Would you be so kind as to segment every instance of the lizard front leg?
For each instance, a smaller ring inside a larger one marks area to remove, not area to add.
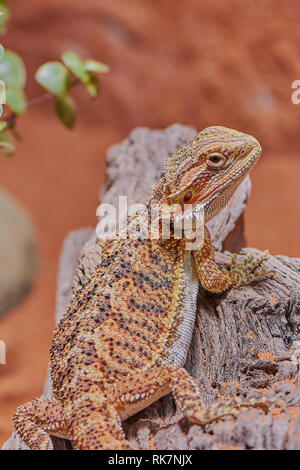
[[[16,430],[20,436],[32,450],[52,450],[53,446],[50,435],[55,435],[61,437],[68,438],[68,433],[62,406],[57,401],[43,400],[38,398],[18,407],[13,417],[13,420]]]
[[[252,282],[261,278],[267,274],[271,274],[272,273],[259,267],[262,262],[268,255],[268,251],[263,252],[261,256],[254,258],[252,253],[248,253],[243,261],[238,263],[236,259],[236,255],[233,256],[230,268],[231,269],[221,268],[216,264],[214,251],[209,231],[208,231],[207,227],[204,227],[204,242],[201,249],[193,252],[196,266],[202,286],[207,290],[211,292],[218,293],[222,292],[231,287],[236,288],[247,285]]]

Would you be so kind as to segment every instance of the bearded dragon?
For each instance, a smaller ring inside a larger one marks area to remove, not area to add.
[[[239,264],[234,257],[229,268],[217,266],[209,231],[205,226],[203,245],[199,250],[186,250],[186,238],[176,239],[172,233],[169,239],[146,239],[142,237],[108,240],[104,245],[101,262],[74,298],[55,332],[51,349],[51,373],[54,395],[54,400],[36,399],[19,407],[12,420],[18,433],[31,449],[53,449],[51,435],[70,439],[74,449],[131,449],[122,428],[122,422],[170,392],[185,417],[201,426],[227,415],[235,416],[248,406],[269,407],[267,399],[242,401],[234,399],[224,405],[215,405],[207,410],[202,404],[198,387],[184,366],[195,322],[197,293],[200,283],[208,292],[219,293],[229,288],[238,288],[265,276],[268,272],[260,266],[267,252],[255,259],[249,254]],[[190,209],[183,217],[195,218],[201,207],[206,222],[224,208],[243,179],[261,155],[261,146],[254,137],[225,127],[213,126],[203,130],[187,145],[166,161],[166,171],[154,189],[147,207],[154,203],[160,205],[187,204]],[[129,222],[129,232],[136,219],[132,218]]]

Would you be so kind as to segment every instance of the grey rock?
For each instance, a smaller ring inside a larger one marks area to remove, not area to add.
[[[9,310],[18,305],[31,288],[32,282],[38,268],[38,260],[36,242],[33,228],[29,218],[23,208],[4,190],[0,188],[0,317],[7,313]]]

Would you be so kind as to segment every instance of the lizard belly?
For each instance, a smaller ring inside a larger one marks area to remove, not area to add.
[[[168,365],[183,366],[185,363],[188,351],[190,345],[195,322],[197,306],[197,298],[199,286],[199,278],[197,273],[193,256],[191,251],[186,251],[184,260],[185,286],[182,308],[180,314],[180,323],[177,332],[177,336],[169,352],[168,359],[163,362],[163,365]]]

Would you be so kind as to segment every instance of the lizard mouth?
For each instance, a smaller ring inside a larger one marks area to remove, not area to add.
[[[174,217],[175,224],[176,223],[178,223],[184,220],[189,221],[189,220],[194,218],[199,221],[204,217],[205,208],[205,204],[201,203],[194,203],[196,204],[192,204],[192,209],[184,212],[184,213]]]
[[[188,221],[194,218],[199,221],[202,219],[210,220],[218,212],[224,208],[233,195],[235,191],[249,171],[256,163],[261,153],[261,146],[256,144],[249,153],[246,159],[237,162],[230,168],[231,176],[224,182],[220,185],[215,187],[203,197],[203,195],[191,205],[190,209],[184,211],[184,213],[174,217],[174,221],[178,223],[184,220]]]

